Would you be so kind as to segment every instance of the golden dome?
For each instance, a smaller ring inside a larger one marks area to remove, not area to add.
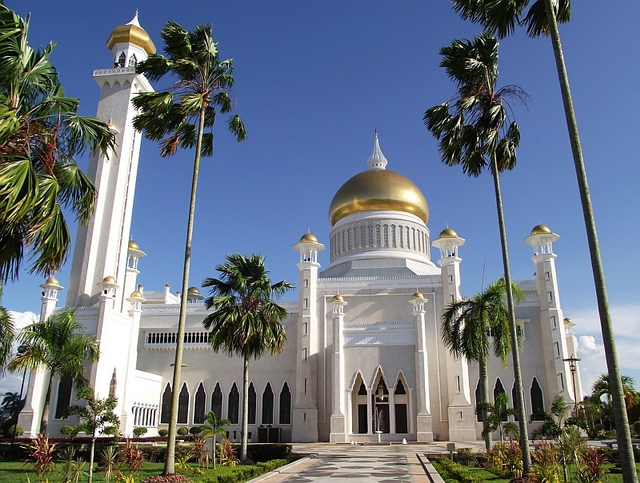
[[[138,299],[143,298],[141,293],[139,291],[135,291],[131,293],[130,298],[133,299]]]
[[[573,324],[572,320],[571,319],[567,317],[568,318],[564,318],[563,322],[566,324]]]
[[[446,228],[440,232],[439,237],[440,238],[456,238],[458,237],[457,233],[452,229],[450,228]]]
[[[413,294],[412,299],[424,299],[424,295],[418,291],[417,291]]]
[[[344,302],[344,298],[339,294],[337,294],[332,298],[332,302]]]
[[[189,288],[187,292],[188,295],[200,295],[199,289],[197,287],[193,286]]]
[[[154,54],[156,52],[156,48],[147,32],[143,28],[138,25],[137,14],[132,21],[126,24],[115,27],[107,41],[107,47],[110,51],[117,43],[130,43],[138,46],[144,49],[148,55]]]
[[[50,277],[50,278],[46,280],[45,284],[48,285],[59,285],[59,281],[55,278],[54,277]]]
[[[113,276],[108,276],[103,279],[103,283],[110,283],[114,284],[117,283],[117,282]]]
[[[402,211],[417,216],[426,223],[429,217],[429,210],[425,197],[417,186],[406,177],[396,172],[384,169],[369,169],[354,176],[345,183],[338,191],[331,202],[329,216],[332,226],[341,219],[352,214],[368,211],[381,210]]]
[[[314,243],[318,243],[318,239],[314,235],[310,233],[305,233],[300,239],[300,243],[307,242]]]
[[[128,249],[133,250],[140,250],[140,248],[138,244],[133,240],[130,240],[128,244]]]
[[[541,224],[540,224],[534,227],[531,231],[531,236],[537,235],[548,234],[552,234],[551,230],[545,225]]]

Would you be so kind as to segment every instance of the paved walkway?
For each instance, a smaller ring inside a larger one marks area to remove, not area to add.
[[[324,443],[293,443],[293,453],[310,455],[292,464],[262,476],[251,481],[268,483],[291,482],[309,483],[314,482],[327,482],[338,483],[343,481],[348,483],[363,482],[395,483],[400,482],[428,483],[430,481],[419,458],[426,453],[447,453],[447,442],[425,443],[379,445],[347,445]],[[457,448],[468,447],[475,449],[482,448],[482,442],[472,442],[470,443],[456,443]]]

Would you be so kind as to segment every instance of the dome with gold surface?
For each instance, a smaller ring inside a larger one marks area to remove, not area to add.
[[[369,169],[354,176],[345,183],[338,191],[331,202],[329,216],[332,226],[345,217],[356,213],[381,210],[400,211],[412,214],[416,216],[426,223],[429,217],[429,209],[426,199],[418,187],[406,177],[398,173],[386,169],[387,160],[381,151],[376,133],[373,153],[368,161]]]
[[[107,42],[107,48],[112,49],[114,45],[121,43],[128,43],[136,45],[145,50],[148,55],[154,54],[156,52],[156,48],[147,32],[141,27],[138,21],[138,11],[129,23],[115,27],[111,33]]]

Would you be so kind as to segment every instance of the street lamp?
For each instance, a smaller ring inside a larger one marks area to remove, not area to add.
[[[575,410],[576,417],[578,417],[578,402],[577,393],[576,378],[575,378],[577,367],[577,362],[581,361],[581,359],[577,358],[572,353],[571,357],[563,359],[564,361],[569,363],[570,373],[571,371],[574,392],[574,396]]]

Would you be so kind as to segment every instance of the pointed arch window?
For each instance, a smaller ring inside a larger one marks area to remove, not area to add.
[[[494,403],[496,402],[498,395],[502,394],[506,394],[506,392],[500,378],[498,378],[494,387]],[[504,419],[503,417],[503,421],[507,420],[506,416]]]
[[[116,62],[116,67],[121,68],[125,66],[126,58],[126,56],[124,52],[121,52],[118,57],[117,64]]]
[[[129,67],[133,67],[137,66],[137,58],[135,54],[132,54],[130,58],[128,63]]]
[[[476,387],[475,394],[476,407],[477,407],[478,403],[482,401],[482,392],[481,387],[479,382]],[[482,411],[476,411],[476,416],[477,422],[483,422],[483,415]]]
[[[161,410],[161,415],[160,422],[163,423],[168,424],[170,420],[171,411],[172,395],[172,391],[171,387],[169,383],[166,384],[165,390],[162,397]]]
[[[256,402],[257,400],[255,388],[253,384],[254,383],[250,383],[248,393],[248,424],[256,424]]]
[[[229,394],[228,405],[228,418],[232,424],[238,424],[239,418],[239,394],[237,386],[235,381]]]
[[[279,424],[291,424],[291,393],[288,384],[285,382],[280,394],[279,405]]]
[[[177,422],[181,424],[186,424],[188,421],[189,394],[189,392],[186,383],[183,383],[183,385],[179,395],[178,404],[178,411]]]
[[[263,393],[262,402],[262,424],[273,424],[273,412],[274,398],[270,383],[267,384]]]
[[[364,382],[361,382],[361,383],[358,390],[358,395],[367,395],[367,390],[365,385]]]
[[[544,403],[542,390],[538,382],[537,378],[534,377],[531,385],[530,392],[532,408],[532,420],[544,420]]]
[[[515,409],[517,392],[515,382],[512,388],[512,404],[514,407]],[[513,416],[514,416],[515,421],[519,421],[517,412],[514,412]]]
[[[222,411],[223,397],[221,389],[219,384],[217,382],[212,396],[211,409],[215,414],[217,420],[222,419]]]
[[[193,420],[194,424],[200,424],[204,423],[205,419],[205,406],[206,394],[202,381],[198,387],[195,397],[194,406],[194,416]]]
[[[69,408],[70,404],[73,382],[73,378],[69,375],[63,375],[60,379],[58,387],[58,394],[55,415],[55,419],[63,419],[65,411]]]
[[[406,390],[403,383],[401,379],[399,379],[397,385],[396,384],[395,394],[400,395],[404,395],[406,394]]]

